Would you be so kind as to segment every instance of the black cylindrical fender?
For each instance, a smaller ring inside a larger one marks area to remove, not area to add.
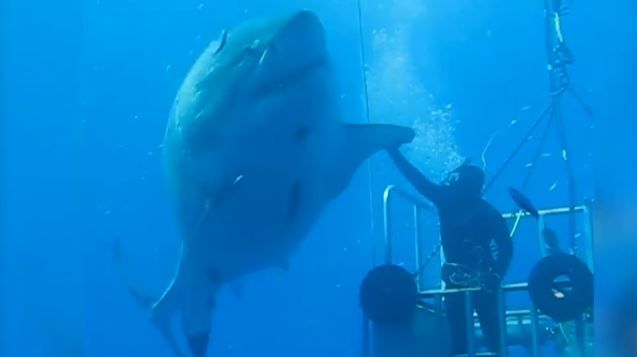
[[[575,256],[563,253],[556,253],[540,260],[532,270],[529,277],[528,288],[531,300],[540,311],[558,322],[566,322],[577,318],[587,309],[593,307],[594,285],[593,275],[585,263]],[[557,288],[554,280],[562,275],[568,279],[567,288]]]
[[[418,291],[414,275],[403,268],[396,265],[387,264],[376,267],[369,271],[361,284],[360,293],[360,304],[367,317],[373,322],[381,324],[389,324],[402,323],[409,320],[413,315],[418,302]]]

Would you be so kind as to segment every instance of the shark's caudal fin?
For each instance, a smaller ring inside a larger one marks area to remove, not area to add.
[[[343,124],[345,132],[344,139],[345,144],[344,150],[338,158],[335,164],[334,175],[334,181],[329,189],[332,195],[337,195],[345,189],[354,173],[363,161],[367,159],[375,153],[381,150],[397,147],[403,144],[411,142],[414,138],[414,130],[408,127],[388,124]]]

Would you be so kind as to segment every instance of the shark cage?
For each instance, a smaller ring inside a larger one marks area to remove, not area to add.
[[[542,122],[547,121],[544,139],[552,125],[557,129],[564,163],[568,178],[569,205],[536,210],[529,199],[522,193],[529,181],[532,168],[520,189],[510,188],[509,193],[521,210],[502,214],[509,223],[511,239],[518,239],[520,223],[525,220],[533,220],[537,235],[539,258],[529,270],[528,280],[502,285],[497,288],[498,319],[500,328],[498,354],[479,352],[486,344],[477,315],[473,313],[473,296],[481,287],[445,289],[442,281],[427,287],[426,273],[435,270],[430,263],[435,260],[444,263],[437,233],[431,230],[433,224],[424,218],[435,216],[434,207],[394,185],[387,186],[383,195],[384,238],[382,242],[383,262],[376,262],[362,282],[359,301],[364,314],[362,357],[385,357],[448,356],[450,346],[450,333],[442,302],[447,295],[464,294],[466,317],[467,355],[471,357],[489,355],[507,356],[513,347],[523,348],[533,357],[541,356],[543,349],[552,346],[559,356],[593,356],[593,200],[577,200],[575,179],[569,158],[560,101],[563,96],[570,94],[592,119],[592,114],[570,82],[568,66],[574,62],[562,31],[562,18],[569,9],[558,0],[545,0],[545,18],[546,44],[551,100],[517,147],[484,188],[489,188]],[[413,250],[410,254],[415,257],[416,274],[395,263],[394,240],[399,230],[393,217],[400,207],[413,211]],[[565,252],[558,248],[556,235],[547,223],[547,218],[560,216],[569,220],[569,249]],[[527,294],[526,307],[511,309],[508,297],[515,293]],[[543,138],[534,161],[539,158],[544,140]],[[434,246],[433,253],[427,255],[427,245]],[[576,231],[583,232],[578,241]]]

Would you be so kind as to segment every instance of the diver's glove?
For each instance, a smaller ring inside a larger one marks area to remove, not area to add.
[[[488,292],[494,292],[500,287],[502,278],[499,274],[492,270],[490,270],[482,275],[481,279],[482,281],[482,287],[483,291]]]

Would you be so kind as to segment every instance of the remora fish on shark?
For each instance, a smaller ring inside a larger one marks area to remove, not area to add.
[[[177,92],[165,134],[164,161],[169,190],[174,201],[182,240],[180,260],[173,279],[162,295],[152,306],[152,317],[178,354],[177,345],[169,329],[169,320],[178,312],[182,315],[181,323],[192,354],[197,357],[206,356],[215,296],[221,286],[245,275],[265,269],[285,266],[325,207],[344,191],[362,162],[378,151],[410,142],[414,135],[413,129],[392,125],[358,125],[342,123],[338,107],[340,100],[329,61],[322,23],[311,11],[300,11],[279,18],[245,23],[222,35],[220,41],[212,43],[196,61]]]

